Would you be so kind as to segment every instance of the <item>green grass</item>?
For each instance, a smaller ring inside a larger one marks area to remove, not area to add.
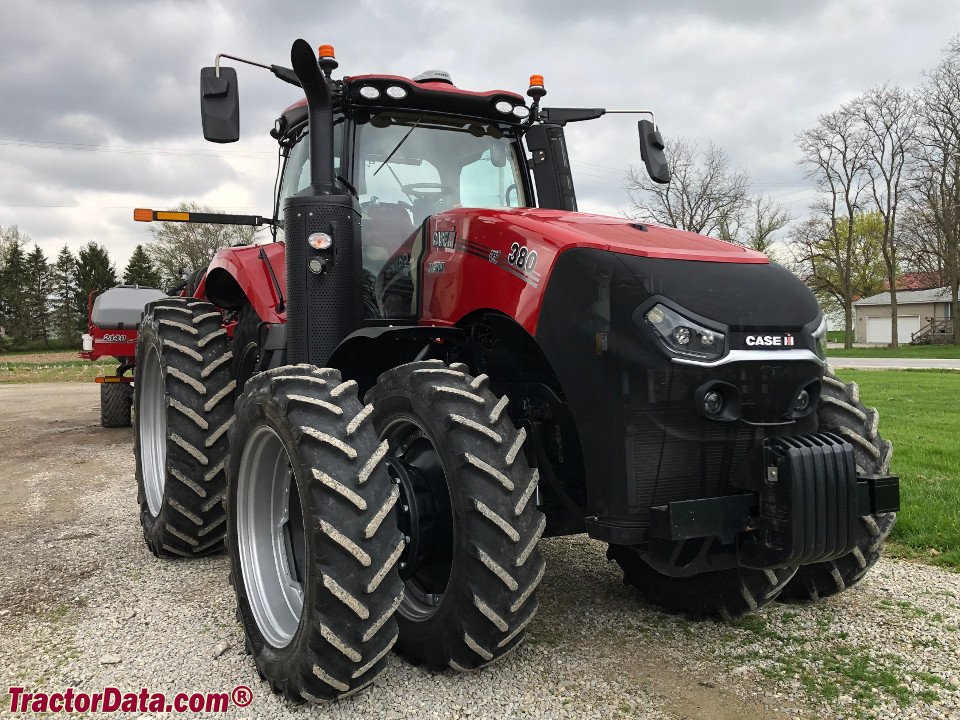
[[[840,369],[838,374],[842,380],[858,382],[864,405],[876,407],[880,413],[880,433],[893,443],[894,452],[891,471],[900,477],[901,509],[891,537],[894,542],[893,552],[960,570],[960,408],[960,372],[929,370],[877,371]]]
[[[859,357],[882,358],[916,358],[955,359],[960,358],[960,346],[954,345],[924,345],[918,346],[904,345],[894,350],[884,346],[845,349],[841,348],[831,348],[827,351],[829,357]]]
[[[827,336],[828,342],[841,342],[841,343],[845,341],[845,331],[828,331]]]
[[[102,358],[95,362],[84,360],[71,360],[37,363],[5,361],[0,357],[0,384],[51,382],[77,382],[92,381],[99,375],[112,375],[118,363],[114,358]]]
[[[12,357],[31,354],[51,352],[65,352],[67,351],[80,352],[80,346],[64,343],[59,343],[55,342],[46,347],[41,343],[32,344],[26,347],[0,352],[0,358]]]

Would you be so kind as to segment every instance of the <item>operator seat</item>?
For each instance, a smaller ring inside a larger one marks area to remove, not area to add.
[[[395,252],[414,231],[414,226],[407,209],[398,204],[377,202],[366,209],[367,216],[362,222],[362,237],[365,265],[376,265],[377,269],[392,256]]]

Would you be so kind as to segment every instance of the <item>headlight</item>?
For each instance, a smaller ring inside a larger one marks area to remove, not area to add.
[[[644,321],[654,332],[668,349],[675,354],[711,360],[720,358],[724,351],[724,334],[702,326],[661,304],[656,304],[644,314]]]
[[[813,334],[815,346],[815,351],[818,357],[823,360],[826,360],[827,350],[827,327],[826,318],[824,318],[818,328]]]

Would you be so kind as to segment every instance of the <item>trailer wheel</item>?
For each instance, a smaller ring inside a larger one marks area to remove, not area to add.
[[[694,618],[720,617],[727,620],[751,614],[763,606],[775,600],[797,569],[793,567],[769,570],[737,568],[702,573],[686,577],[674,577],[663,574],[651,567],[634,547],[610,545],[607,554],[608,558],[616,561],[624,572],[624,583],[638,588],[648,600],[671,612],[679,612]]]
[[[878,435],[878,413],[876,409],[866,407],[860,402],[858,386],[854,382],[843,384],[831,370],[824,375],[818,409],[820,429],[838,434],[853,446],[859,473],[883,474],[888,473],[893,446]],[[836,559],[802,566],[780,596],[783,601],[813,601],[839,593],[860,581],[881,557],[885,541],[892,529],[896,519],[896,512],[864,516],[859,519],[866,531],[864,538],[853,551]]]
[[[231,453],[227,497],[230,578],[236,592],[239,614],[258,670],[276,692],[295,702],[342,698],[371,683],[386,665],[386,656],[397,638],[395,612],[403,593],[395,567],[404,545],[392,514],[398,491],[388,478],[385,462],[388,447],[380,441],[369,418],[373,408],[358,403],[355,381],[342,382],[338,371],[302,365],[281,367],[253,376],[237,404],[237,422],[230,432]]]
[[[127,427],[131,426],[132,386],[126,382],[101,382],[100,386],[101,424],[103,428],[116,428]]]
[[[410,363],[385,372],[365,398],[374,406],[374,421],[381,437],[389,443],[389,469],[399,499],[397,521],[407,540],[399,569],[406,588],[397,616],[401,636],[396,647],[406,656],[435,670],[448,666],[461,671],[479,668],[510,652],[523,641],[525,629],[539,607],[535,592],[546,568],[536,546],[545,526],[545,517],[537,510],[534,496],[538,475],[528,464],[523,449],[525,430],[516,430],[506,411],[508,398],[495,396],[488,388],[488,376],[470,377],[464,364],[448,366],[437,360]]]
[[[234,382],[230,364],[231,356],[226,330],[222,328],[222,315],[213,304],[190,298],[165,298],[147,305],[137,343],[134,435],[140,516],[146,542],[155,555],[169,557],[195,557],[220,550],[225,529],[225,515],[222,503],[226,484],[225,467],[229,451],[227,430],[233,421]]]

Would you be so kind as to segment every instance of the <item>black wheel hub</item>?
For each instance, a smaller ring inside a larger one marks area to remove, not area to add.
[[[426,607],[437,607],[449,582],[453,553],[453,520],[446,478],[440,458],[430,441],[418,431],[402,439],[387,462],[388,473],[394,483],[398,484],[400,493],[396,511],[397,524],[407,543],[399,562],[399,574],[410,594]]]

